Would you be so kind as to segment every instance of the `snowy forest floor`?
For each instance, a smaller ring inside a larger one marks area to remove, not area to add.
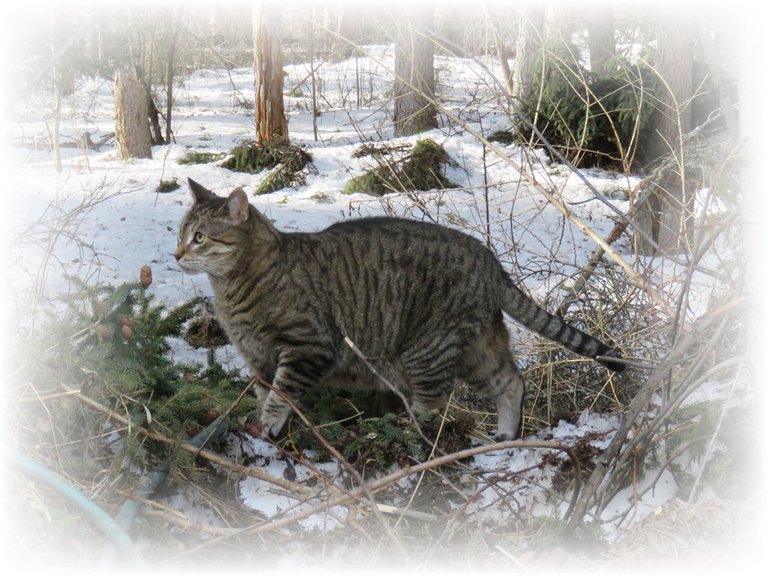
[[[729,447],[708,428],[699,428],[698,453],[663,442],[677,430],[706,422],[719,432],[741,410],[749,429],[753,394],[741,360],[721,370],[715,358],[713,369],[697,379],[674,409],[710,407],[687,420],[673,420],[657,440],[652,458],[590,518],[589,529],[571,530],[564,519],[573,490],[570,459],[559,449],[514,448],[479,454],[442,468],[399,478],[375,498],[380,510],[372,512],[368,495],[359,496],[357,504],[320,509],[295,524],[281,521],[330,497],[350,491],[353,480],[338,460],[317,461],[309,451],[288,454],[240,429],[216,449],[230,459],[305,488],[293,495],[269,482],[201,462],[199,470],[179,474],[155,495],[131,530],[139,552],[154,567],[273,566],[277,573],[312,567],[345,573],[353,566],[376,571],[443,570],[481,573],[493,568],[556,571],[682,571],[687,568],[746,562],[752,540],[745,535],[756,503],[748,477],[715,461]],[[440,127],[417,137],[393,140],[387,93],[391,90],[392,46],[371,46],[364,57],[322,66],[322,106],[314,139],[305,64],[286,65],[286,104],[292,142],[307,147],[316,169],[301,186],[250,198],[283,231],[316,231],[345,218],[384,214],[431,220],[461,229],[488,241],[503,263],[533,297],[553,308],[561,303],[596,247],[574,222],[576,218],[602,239],[611,234],[618,214],[626,214],[641,178],[593,170],[583,173],[608,202],[600,202],[578,177],[540,150],[500,144],[495,151],[470,131],[487,136],[511,125],[497,87],[475,61],[438,56],[438,97],[453,113],[441,116]],[[173,260],[178,223],[191,202],[185,182],[190,177],[220,194],[241,186],[250,194],[265,175],[230,172],[214,163],[180,164],[190,151],[224,154],[253,135],[253,119],[244,105],[252,93],[252,70],[199,70],[179,81],[173,143],[153,148],[153,159],[121,162],[110,143],[98,151],[63,148],[63,172],[57,173],[49,156],[50,95],[43,94],[17,105],[6,137],[14,170],[6,179],[5,213],[9,240],[5,254],[10,335],[12,341],[41,328],[44,316],[60,311],[59,296],[73,290],[71,276],[94,286],[135,281],[143,264],[152,266],[154,298],[175,307],[195,296],[211,296],[206,278],[184,276]],[[616,264],[604,264],[593,286],[580,295],[576,313],[613,335],[630,357],[649,363],[663,362],[671,345],[669,325],[692,326],[735,299],[739,256],[736,234],[726,230],[696,262],[637,256],[631,238],[619,237],[611,248],[651,287],[643,291],[625,280]],[[529,387],[525,442],[554,442],[580,449],[585,479],[617,431],[633,397],[648,377],[640,371],[623,380],[585,376],[585,364],[571,359],[569,371],[553,378],[552,364],[537,362],[552,351],[522,331],[512,328]],[[74,567],[94,567],[102,557],[100,537],[55,496],[14,475],[9,506],[18,519],[11,535],[21,561],[55,566],[63,549]],[[443,145],[453,161],[446,173],[457,189],[375,196],[342,193],[349,179],[376,165],[371,158],[354,154],[365,143],[400,145],[429,137]],[[83,446],[57,446],[49,413],[58,407],[41,396],[61,389],[38,390],[12,378],[9,432],[16,447],[62,456]],[[73,141],[87,130],[94,140],[114,129],[112,82],[83,78],[65,102],[61,141]],[[93,499],[117,507],[141,468],[105,469],[90,479],[69,477]],[[712,198],[702,189],[698,217],[707,222],[735,209],[727,196]],[[470,445],[489,444],[490,415],[471,405],[477,424]],[[183,361],[205,363],[205,354],[174,338],[170,354]],[[217,360],[230,369],[244,368],[235,351],[227,345],[216,350]],[[103,451],[113,429],[105,428],[102,436],[80,439]],[[725,340],[740,339],[740,319],[721,329]],[[572,217],[565,217],[531,180],[567,206]],[[376,482],[403,469],[396,464],[365,479]],[[160,182],[177,180],[181,188],[159,193]],[[666,403],[661,393],[648,402],[661,414]],[[603,320],[607,301],[615,306],[611,321]],[[551,401],[553,385],[566,400]],[[467,406],[461,398],[453,408],[459,412]]]

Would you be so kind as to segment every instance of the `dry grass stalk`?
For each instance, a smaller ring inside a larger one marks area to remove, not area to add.
[[[598,514],[616,492],[622,483],[620,479],[630,475],[634,459],[647,451],[656,438],[658,431],[666,424],[668,413],[688,395],[705,365],[704,360],[709,351],[707,346],[716,343],[721,330],[732,320],[734,314],[742,311],[745,302],[739,300],[728,304],[709,314],[701,324],[685,338],[680,340],[634,398],[622,420],[621,424],[609,446],[597,460],[595,468],[577,502],[570,520],[570,525],[575,526],[584,522],[590,509],[594,506]],[[679,381],[675,396],[657,416],[649,422],[646,415],[650,412],[650,403],[653,396],[667,381],[670,371],[681,365],[690,364],[687,372]],[[689,363],[685,361],[698,347],[702,348]],[[702,347],[702,337],[709,338]],[[715,336],[710,335],[714,329]]]
[[[246,467],[236,463],[212,451],[200,448],[188,443],[179,444],[161,433],[149,430],[133,423],[127,418],[104,406],[74,389],[62,384],[61,387],[83,403],[96,410],[108,416],[110,420],[126,428],[129,432],[139,434],[145,437],[171,446],[175,446],[225,468],[231,472],[245,476],[250,476],[270,483],[297,494],[307,493],[307,489],[301,485],[281,478],[277,478],[265,473],[259,469]]]

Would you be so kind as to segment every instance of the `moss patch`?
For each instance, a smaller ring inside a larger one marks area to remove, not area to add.
[[[170,180],[161,180],[155,190],[159,193],[167,193],[175,190],[181,187],[180,185],[175,177]]]
[[[231,155],[226,161],[222,163],[222,167],[235,171],[256,174],[266,170],[272,170],[263,179],[255,191],[255,194],[263,194],[289,187],[297,188],[306,184],[307,173],[315,170],[312,164],[312,155],[300,146],[293,145],[286,141],[272,141],[263,143],[246,142],[237,146],[231,151]]]
[[[226,157],[226,153],[203,152],[194,150],[190,150],[181,158],[177,162],[178,164],[183,165],[203,164],[215,162],[223,159]]]
[[[241,144],[232,149],[230,157],[221,166],[234,171],[255,174],[267,169],[273,169],[282,164],[293,171],[300,171],[312,161],[312,156],[302,148],[284,141],[272,141],[259,143],[250,141]]]
[[[493,142],[497,142],[504,145],[509,145],[515,143],[517,140],[517,138],[514,130],[508,129],[502,129],[493,133],[488,137],[488,141]]]
[[[453,188],[458,187],[446,177],[443,171],[445,165],[456,165],[442,146],[429,138],[418,142],[400,159],[389,158],[402,151],[403,147],[391,149],[366,145],[353,154],[358,157],[371,156],[378,165],[349,181],[342,192],[349,194],[359,192],[375,195],[382,195],[392,192],[410,190],[428,191],[435,189]]]

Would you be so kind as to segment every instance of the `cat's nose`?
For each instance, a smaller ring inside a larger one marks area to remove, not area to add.
[[[176,250],[174,254],[175,259],[178,261],[182,258],[184,254],[184,250],[183,247],[179,246]]]

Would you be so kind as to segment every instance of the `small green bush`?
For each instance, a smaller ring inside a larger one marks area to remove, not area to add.
[[[653,115],[657,112],[655,94],[656,78],[651,69],[631,65],[620,58],[605,68],[611,71],[597,78],[573,58],[579,53],[574,47],[560,46],[543,48],[534,58],[532,69],[532,92],[520,101],[519,113],[533,123],[549,142],[574,164],[585,167],[630,168],[635,162],[644,160],[641,145],[647,141]],[[525,122],[517,121],[515,128],[521,141],[535,144],[538,137]]]
[[[34,389],[57,392],[60,383],[128,418],[138,426],[148,427],[180,441],[189,439],[232,406],[247,382],[238,372],[225,370],[210,351],[206,366],[181,362],[172,357],[170,339],[179,338],[201,302],[197,298],[174,308],[155,303],[149,288],[139,282],[127,282],[117,286],[103,285],[91,286],[73,277],[74,290],[61,298],[63,310],[53,313],[39,330],[28,332],[14,344],[18,347],[18,373],[23,385]],[[81,416],[73,419],[71,402],[52,404],[47,412],[54,426],[71,436],[74,448],[98,450],[98,445],[82,439],[103,435],[97,428],[104,418],[98,412],[76,411]],[[122,438],[123,456],[137,463],[146,462],[151,454],[162,459],[167,458],[167,447],[146,440],[128,429]],[[245,397],[229,414],[233,420],[244,417],[257,408],[255,397]],[[72,461],[87,461],[89,456],[81,454]]]

